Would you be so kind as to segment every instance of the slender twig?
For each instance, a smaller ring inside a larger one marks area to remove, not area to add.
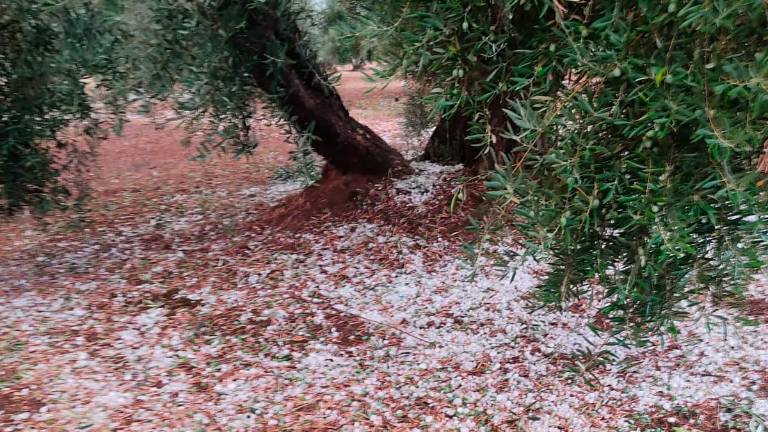
[[[385,326],[402,333],[429,344],[434,344],[435,342],[428,340],[407,331],[393,325],[378,321],[350,311],[348,310],[341,309],[335,306],[330,306],[335,310],[345,313],[350,314],[367,321],[380,325]]]

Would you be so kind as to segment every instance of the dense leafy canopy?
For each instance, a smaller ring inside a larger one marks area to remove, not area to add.
[[[101,66],[100,49],[90,41],[77,36],[91,31],[96,23],[96,13],[85,5],[74,8],[51,1],[12,1],[0,3],[0,211],[12,212],[25,205],[30,205],[40,210],[62,203],[74,192],[73,178],[65,179],[60,176],[64,170],[74,171],[91,150],[87,146],[61,133],[64,128],[78,122],[82,123],[90,119],[91,106],[80,78],[85,78],[89,69]],[[92,124],[84,128],[86,135],[94,135],[96,131]]]
[[[290,121],[285,125],[291,127],[291,107],[286,104],[286,71],[289,67],[316,76],[316,86],[328,87],[328,77],[315,61],[315,54],[304,33],[298,26],[299,21],[311,18],[310,11],[299,2],[276,0],[254,2],[241,0],[187,2],[176,0],[163,0],[150,3],[121,1],[119,15],[115,16],[114,23],[125,30],[121,44],[123,68],[130,72],[109,80],[117,90],[133,93],[145,102],[173,100],[189,126],[210,131],[200,145],[203,154],[218,148],[248,154],[257,144],[250,132],[253,119],[270,117],[274,113]]]
[[[392,2],[377,17],[390,17],[381,31],[397,35],[388,46],[390,64],[416,79],[433,84],[430,100],[438,113],[467,110],[473,115],[475,133],[467,137],[468,142],[488,146],[500,135],[515,142],[509,161],[489,176],[489,197],[509,211],[514,225],[527,237],[528,252],[542,252],[553,268],[541,289],[542,299],[558,303],[582,292],[586,284],[597,277],[612,301],[602,311],[619,323],[666,323],[675,318],[675,305],[696,291],[709,290],[715,297],[740,288],[754,269],[761,267],[765,207],[764,180],[756,168],[768,133],[768,42],[766,4],[761,0],[719,1],[562,2],[513,0],[504,2],[452,1],[444,2]],[[503,110],[507,126],[501,132],[488,120]]]

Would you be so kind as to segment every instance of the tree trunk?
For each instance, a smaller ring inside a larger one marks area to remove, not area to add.
[[[467,166],[485,165],[490,166],[499,161],[502,154],[509,155],[516,144],[514,141],[502,136],[508,124],[502,108],[501,97],[489,103],[489,118],[487,119],[490,132],[493,136],[491,146],[488,152],[482,158],[483,148],[474,145],[465,138],[470,134],[469,118],[464,114],[457,113],[450,117],[441,118],[431,136],[421,159],[435,162],[449,164],[461,163]]]
[[[312,141],[312,148],[341,173],[354,173],[372,176],[395,175],[410,171],[408,164],[399,152],[391,147],[369,128],[351,117],[335,88],[329,84],[328,77],[310,50],[306,50],[306,41],[297,23],[295,13],[280,0],[269,0],[264,3],[240,0],[222,2],[220,9],[222,16],[246,16],[245,25],[238,28],[230,38],[230,44],[237,55],[236,59],[249,63],[255,83],[269,100],[284,113],[294,127],[305,133],[310,133],[317,138]]]
[[[438,123],[430,137],[422,157],[423,160],[446,164],[456,164],[461,163],[468,166],[478,163],[479,149],[470,145],[466,138],[468,134],[469,126],[469,119],[463,114],[457,113],[450,117],[441,117]]]
[[[514,140],[503,136],[508,124],[508,120],[503,110],[508,95],[503,94],[489,101],[487,106],[488,116],[486,120],[491,137],[490,149],[482,155],[484,149],[472,145],[466,138],[470,133],[469,118],[466,114],[458,113],[449,118],[441,118],[427,145],[423,159],[443,163],[461,163],[481,170],[489,168],[500,161],[502,155],[509,155],[517,144]],[[492,14],[495,20],[494,25],[502,29],[506,27],[506,8],[503,2],[497,1],[491,6]],[[486,76],[491,71],[483,70],[481,63],[480,69],[482,76]]]
[[[502,136],[507,130],[508,125],[513,130],[517,128],[514,124],[510,124],[509,120],[503,110],[507,98],[505,94],[490,101],[488,105],[489,118],[488,119],[488,125],[494,138],[493,147],[494,153],[497,157],[503,154],[509,155],[514,147],[518,145],[515,140]]]
[[[421,159],[442,163],[460,163],[481,170],[491,168],[502,161],[503,155],[514,159],[513,150],[518,144],[514,139],[503,137],[509,126],[514,133],[515,125],[509,123],[502,108],[506,97],[498,97],[488,102],[488,114],[487,123],[489,132],[492,136],[489,150],[473,144],[465,138],[470,135],[470,120],[466,114],[455,114],[449,118],[441,118],[431,136]]]
[[[350,116],[336,90],[332,88],[325,92],[319,91],[303,80],[295,70],[287,70],[285,82],[287,90],[286,103],[294,109],[290,112],[295,117],[294,121],[304,130],[309,131],[318,138],[312,142],[313,149],[322,156],[335,168],[344,173],[354,173],[377,176],[395,175],[409,171],[408,164],[401,154],[387,144],[368,127],[358,122]]]

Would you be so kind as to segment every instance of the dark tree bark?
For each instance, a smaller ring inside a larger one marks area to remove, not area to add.
[[[255,83],[270,100],[285,113],[295,128],[318,137],[312,143],[312,148],[341,173],[354,173],[372,176],[395,175],[410,171],[408,164],[399,152],[390,146],[368,127],[360,123],[350,116],[335,88],[329,84],[328,76],[309,47],[291,9],[281,0],[268,0],[262,3],[243,0],[226,0],[220,5],[221,16],[245,16],[245,25],[238,28],[229,38],[229,43],[239,67],[249,65]]]
[[[491,132],[494,136],[493,150],[497,156],[503,154],[509,155],[514,147],[520,144],[514,140],[507,138],[503,136],[508,127],[515,129],[515,125],[511,124],[503,110],[507,98],[505,94],[490,101],[488,107],[489,114],[488,123]]]
[[[502,98],[498,98],[489,103],[489,110],[490,116],[487,120],[493,139],[490,149],[482,156],[484,149],[471,143],[467,138],[470,134],[470,119],[466,114],[457,113],[450,117],[444,117],[440,119],[428,142],[422,159],[440,163],[452,164],[461,163],[467,166],[492,166],[504,154],[509,155],[517,143],[503,136],[505,130],[508,126],[507,118],[502,109]]]
[[[457,113],[450,117],[442,117],[439,121],[430,137],[422,157],[423,160],[446,164],[456,164],[460,163],[469,166],[478,163],[479,149],[470,145],[466,139],[469,129],[469,119],[463,114]]]
[[[422,159],[443,163],[462,163],[467,166],[472,166],[477,168],[492,167],[502,154],[509,154],[515,145],[513,141],[502,136],[507,126],[507,119],[502,109],[506,99],[505,95],[501,95],[488,102],[488,126],[493,138],[489,151],[482,155],[484,149],[472,145],[466,138],[469,134],[469,117],[464,113],[457,113],[450,117],[441,118],[429,140]],[[506,27],[506,7],[503,1],[497,1],[491,3],[490,13],[496,27],[502,29]],[[480,72],[475,73],[480,76],[487,76],[489,72],[488,67],[481,62],[477,65]],[[464,79],[473,80],[469,76]]]
[[[314,88],[294,70],[288,70],[286,74],[287,95],[286,102],[294,108],[291,113],[295,116],[295,120],[301,127],[311,131],[319,139],[312,141],[313,149],[322,156],[335,168],[344,173],[354,173],[377,176],[395,175],[409,170],[408,164],[401,154],[391,147],[368,127],[356,121],[348,112],[335,89],[325,92],[321,92]]]

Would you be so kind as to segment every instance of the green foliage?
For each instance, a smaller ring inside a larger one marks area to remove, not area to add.
[[[190,129],[206,131],[205,138],[198,144],[203,155],[219,149],[240,155],[252,152],[258,144],[251,131],[252,122],[260,110],[266,109],[281,116],[290,132],[300,136],[306,132],[305,127],[296,123],[292,106],[287,99],[294,78],[307,81],[324,92],[332,92],[331,79],[320,66],[312,43],[305,29],[315,27],[315,12],[300,0],[266,0],[260,1],[238,0],[188,2],[181,0],[163,0],[150,3],[122,0],[123,8],[117,22],[129,31],[130,35],[122,39],[120,48],[130,73],[109,78],[116,88],[123,91],[123,95],[134,94],[147,101],[172,99]]]
[[[501,110],[506,98],[526,88],[527,80],[520,77],[530,65],[519,63],[527,50],[535,50],[544,54],[550,51],[541,49],[549,46],[546,40],[530,39],[534,35],[538,38],[551,38],[549,24],[539,18],[539,12],[547,13],[546,2],[455,0],[440,2],[400,0],[389,2],[365,2],[369,7],[368,23],[375,28],[375,36],[380,43],[379,52],[387,67],[378,72],[383,76],[390,77],[400,74],[430,89],[423,99],[432,108],[432,118],[447,117],[460,113],[472,120],[468,142],[481,148],[483,153],[492,158],[497,155],[493,150],[502,148],[504,119]]]
[[[76,173],[91,152],[88,142],[78,142],[62,133],[62,128],[80,124],[88,137],[97,135],[97,130],[90,121],[91,108],[81,80],[86,76],[86,69],[97,67],[99,50],[87,40],[75,40],[74,35],[92,30],[97,23],[97,16],[87,3],[67,5],[52,1],[12,1],[0,3],[0,211],[12,213],[27,205],[41,211],[65,203],[76,189]]]
[[[490,148],[505,140],[509,157],[488,177],[488,196],[526,237],[529,253],[546,257],[552,269],[540,289],[540,299],[557,304],[585,293],[594,280],[607,289],[608,304],[601,312],[613,320],[615,331],[671,325],[681,314],[680,301],[705,293],[716,298],[739,292],[755,271],[763,266],[765,197],[763,176],[756,169],[768,132],[768,60],[767,5],[761,0],[568,2],[545,0],[488,2],[468,0],[433,2],[404,0],[393,2],[365,2],[371,9],[370,21],[379,23],[378,32],[389,67],[381,73],[390,76],[398,72],[433,88],[425,99],[437,114],[468,113],[473,123],[468,141]]]
[[[155,102],[171,100],[189,130],[203,132],[203,139],[196,142],[202,156],[217,150],[248,154],[257,144],[251,136],[251,120],[258,108],[253,99],[261,94],[248,69],[249,63],[264,60],[254,57],[251,61],[243,62],[231,45],[234,35],[243,28],[247,15],[244,11],[248,1],[210,1],[192,2],[165,0],[148,3],[129,0],[114,1],[115,7],[112,32],[119,35],[117,61],[108,75],[100,78],[110,86],[111,97],[124,101],[141,101],[148,111]]]
[[[435,122],[431,115],[430,106],[426,103],[424,99],[428,90],[425,86],[417,85],[411,85],[406,96],[406,100],[404,104],[401,124],[402,132],[407,139],[414,141],[422,141],[426,133],[435,126]]]
[[[308,133],[304,133],[295,140],[296,144],[296,148],[291,154],[290,165],[286,167],[281,167],[275,172],[274,179],[281,181],[296,181],[306,187],[314,183],[320,179],[321,173],[316,156],[312,150],[311,145],[312,141],[317,138]]]
[[[516,197],[516,226],[528,237],[530,249],[547,253],[553,270],[541,288],[541,299],[557,303],[580,293],[578,289],[597,277],[611,303],[601,311],[614,321],[616,330],[671,324],[681,313],[680,302],[705,292],[716,298],[739,292],[750,276],[763,265],[765,198],[762,176],[755,170],[768,134],[768,59],[766,55],[766,8],[762,1],[662,2],[633,2],[597,3],[586,21],[571,13],[556,14],[546,35],[554,49],[533,51],[523,54],[519,77],[529,84],[504,110],[515,129],[521,157],[498,174],[503,189],[490,182],[489,189]],[[570,84],[556,92],[552,92],[551,77],[568,77]]]
[[[313,15],[304,2],[291,0],[207,0],[196,2],[181,0],[138,1],[130,0],[68,0],[60,3],[52,0],[10,1],[0,6],[0,209],[10,213],[28,204],[43,210],[64,202],[74,190],[68,175],[83,164],[90,149],[64,136],[64,128],[83,125],[87,136],[96,136],[98,131],[90,122],[91,100],[85,93],[83,79],[99,87],[105,97],[97,103],[117,115],[113,130],[120,132],[127,108],[149,110],[154,102],[172,99],[190,129],[204,131],[204,138],[197,142],[203,155],[219,149],[247,155],[257,144],[250,131],[255,112],[265,108],[280,114],[296,136],[311,136],[311,125],[297,123],[293,106],[287,99],[296,80],[336,98],[330,79],[320,66],[304,29],[313,27]]]

